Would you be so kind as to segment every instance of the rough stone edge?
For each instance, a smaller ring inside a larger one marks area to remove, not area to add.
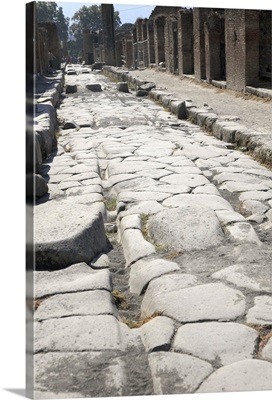
[[[231,126],[228,117],[221,117],[213,113],[215,117],[209,118],[209,116],[205,117],[205,113],[212,113],[209,109],[205,110],[197,108],[193,104],[183,100],[174,98],[166,103],[163,98],[168,94],[171,99],[171,94],[163,90],[157,90],[156,88],[149,91],[149,98],[159,103],[169,111],[170,107],[171,112],[179,118],[180,118],[182,113],[182,119],[188,119],[216,137],[229,143],[232,143],[239,147],[243,147],[252,153],[253,157],[260,161],[272,167],[272,134],[257,134],[237,122],[233,121]],[[144,82],[129,75],[129,71],[121,70],[115,67],[107,66],[103,66],[103,74],[114,80],[126,81],[132,85],[136,89],[145,82]],[[184,104],[185,112],[180,113],[180,107],[171,107],[171,100]]]

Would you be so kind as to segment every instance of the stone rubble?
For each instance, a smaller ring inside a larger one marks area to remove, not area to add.
[[[41,173],[48,187],[48,193],[41,195],[38,191],[35,212],[34,238],[36,247],[37,269],[34,273],[35,320],[34,334],[35,398],[108,397],[138,395],[175,394],[259,390],[272,390],[272,344],[271,340],[272,312],[271,249],[272,231],[272,172],[246,154],[202,131],[200,127],[167,111],[147,97],[138,97],[135,91],[125,92],[98,71],[81,71],[82,66],[76,65],[66,70],[66,85],[77,88],[77,92],[67,92],[57,111],[60,127],[57,150],[42,164]],[[139,298],[138,325],[132,327],[122,315],[123,292],[113,285],[122,274],[126,280],[126,299]],[[125,260],[116,274],[111,267],[111,252],[117,240],[122,247]],[[176,98],[172,109],[183,118],[183,106]],[[156,92],[151,83],[143,88]]]

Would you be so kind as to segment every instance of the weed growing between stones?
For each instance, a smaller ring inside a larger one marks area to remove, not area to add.
[[[150,316],[138,321],[133,320],[129,320],[125,318],[121,320],[123,321],[122,322],[126,324],[130,329],[140,328],[142,326],[146,323],[157,317],[162,315],[162,313],[155,313]]]
[[[249,327],[256,330],[259,333],[259,337],[257,338],[255,351],[256,357],[257,358],[261,357],[261,353],[263,349],[269,340],[272,336],[272,325],[262,325],[248,324]]]
[[[106,207],[107,211],[114,211],[116,209],[117,205],[117,199],[115,198],[111,198],[113,199],[104,199],[103,201]]]
[[[140,214],[141,227],[141,231],[145,240],[150,241],[150,238],[148,232],[148,225],[149,215],[147,214],[142,214],[144,213]]]

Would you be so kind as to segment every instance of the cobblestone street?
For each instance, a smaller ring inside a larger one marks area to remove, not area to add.
[[[66,66],[65,87],[57,114],[59,126],[56,151],[42,166],[42,175],[48,186],[48,194],[40,197],[34,207],[36,252],[34,334],[35,398],[70,398],[252,391],[272,390],[272,274],[271,270],[272,210],[272,170],[251,157],[244,149],[218,139],[188,119],[180,119],[148,96],[138,97],[131,86],[128,93],[117,90],[118,84],[99,72],[80,65]]]

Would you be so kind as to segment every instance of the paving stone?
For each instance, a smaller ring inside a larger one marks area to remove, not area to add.
[[[268,361],[272,362],[272,339],[271,336],[264,348],[262,352],[262,358]]]
[[[210,194],[214,195],[221,196],[219,192],[216,187],[212,184],[208,184],[206,185],[200,186],[193,189],[191,193],[194,194]]]
[[[176,272],[180,270],[179,266],[174,262],[162,259],[144,259],[138,261],[132,265],[131,265],[130,269],[129,286],[131,292],[140,295],[142,294],[151,280],[153,279],[172,272]]]
[[[260,182],[260,178],[253,175],[247,175],[243,170],[243,173],[235,173],[225,172],[218,174],[220,175],[215,175],[213,179],[219,184],[226,182],[226,181],[246,183],[259,184]]]
[[[51,201],[40,205],[34,208],[35,228],[34,234],[35,240],[35,250],[36,266],[38,269],[52,267],[56,269],[65,267],[78,262],[88,262],[96,256],[109,248],[109,243],[105,233],[103,220],[100,207],[92,207],[77,203],[73,204],[66,202]]]
[[[121,163],[117,163],[114,161],[108,163],[108,176],[110,177],[117,174],[138,173],[143,170],[147,171],[151,169],[162,168],[168,166],[165,164],[164,166],[162,163],[150,161],[125,161]]]
[[[202,171],[198,168],[195,166],[175,166],[171,165],[167,167],[166,166],[166,170],[168,170],[176,174],[196,174],[201,175],[202,173]]]
[[[98,290],[86,291],[82,292],[61,294],[55,295],[43,301],[35,312],[34,315],[34,319],[39,321],[54,318],[60,318],[73,316],[94,315],[100,315],[105,314],[118,316],[118,313],[111,295],[108,291]]]
[[[191,192],[191,188],[189,186],[179,185],[173,185],[165,183],[166,184],[161,183],[156,186],[152,186],[152,192],[161,192],[173,194],[187,193]],[[146,191],[150,190],[149,187],[145,187],[143,188],[139,188],[138,191]]]
[[[88,172],[75,174],[66,178],[62,179],[63,182],[68,181],[77,181],[79,182],[83,180],[94,178],[98,178],[100,176],[95,172],[90,171]]]
[[[92,268],[97,269],[109,268],[110,266],[110,261],[108,256],[106,255],[108,254],[100,254],[100,255],[94,258],[89,264]]]
[[[209,363],[188,355],[166,352],[157,352],[149,355],[148,358],[152,376],[153,379],[154,391],[156,395],[183,394],[194,392],[205,378],[210,375],[213,370]]]
[[[94,172],[98,172],[97,171],[94,167],[94,170],[92,171],[90,167],[83,164],[80,164],[73,166],[63,170],[62,173],[65,174],[80,174]]]
[[[174,350],[191,355],[212,362],[218,362],[222,365],[230,364],[244,359],[253,358],[255,347],[255,342],[258,336],[258,332],[255,330],[246,326],[237,323],[203,322],[201,323],[187,324],[179,328],[175,337],[173,346]]]
[[[251,212],[252,214],[259,213],[265,213],[269,208],[270,207],[266,206],[259,201],[255,200],[245,200],[242,205],[243,209],[248,212]]]
[[[105,290],[112,291],[112,286],[109,271],[104,270],[102,271],[95,271],[85,263],[79,263],[58,271],[34,271],[35,293],[35,298],[40,298],[45,296],[63,293],[68,293],[89,290]]]
[[[164,276],[155,280],[150,283],[144,296],[141,308],[141,313],[143,317],[150,316],[155,313],[162,313],[166,316],[171,317],[181,322],[195,322],[205,320],[215,320],[224,321],[233,320],[244,313],[245,309],[245,297],[240,291],[232,289],[223,284],[212,283],[191,287],[195,282],[195,277],[188,275],[188,278],[184,279],[184,285],[179,281],[180,286],[174,290],[165,280],[170,278]],[[160,289],[163,284],[166,289],[164,290]],[[171,275],[172,279],[177,275]]]
[[[172,319],[166,317],[158,316],[146,323],[140,328],[141,336],[146,352],[158,351],[161,350],[165,351],[170,349],[170,343],[172,338],[174,334],[174,323]]]
[[[179,208],[167,209],[156,214],[149,219],[149,233],[151,238],[157,245],[164,246],[172,250],[180,252],[205,249],[219,245],[224,240],[224,235],[217,217],[214,211],[207,207],[199,204],[190,204],[190,202],[184,203]],[[194,197],[189,195],[187,196]]]
[[[254,298],[254,306],[251,308],[249,310],[246,317],[247,323],[251,324],[264,325],[272,325],[272,297],[268,296],[258,296]]]
[[[219,189],[224,190],[226,190],[230,192],[236,192],[257,191],[265,191],[269,189],[269,186],[265,183],[247,183],[241,182],[227,181],[219,187]]]
[[[202,384],[196,392],[199,393],[226,392],[257,391],[272,390],[272,385],[271,377],[272,375],[272,364],[268,362],[260,360],[243,360],[223,367],[219,369],[209,376]]]
[[[193,160],[200,159],[198,158],[205,160],[209,159],[213,157],[218,157],[227,155],[229,152],[229,150],[216,148],[213,146],[200,146],[197,144],[185,144],[183,147],[183,151],[186,157],[187,157]]]
[[[154,192],[151,190],[147,191],[139,191],[141,192],[135,191],[123,191],[117,195],[117,200],[126,203],[133,203],[141,201],[156,201],[160,202],[171,196],[171,193],[165,193],[156,191]]]
[[[135,190],[135,191],[142,188],[147,187],[149,188],[149,190],[153,188],[151,187],[156,187],[158,183],[155,179],[150,178],[146,177],[141,177],[139,178],[132,179],[121,181],[123,182],[116,183],[112,189],[110,190],[110,194],[113,193],[117,194],[124,191],[128,191]]]
[[[225,280],[234,284],[240,287],[249,289],[258,292],[268,293],[272,293],[271,278],[271,269],[268,265],[264,265],[260,263],[252,262],[236,264],[223,269],[213,274],[212,278],[216,279]]]
[[[179,207],[185,204],[189,204],[197,206],[203,204],[211,209],[215,211],[220,210],[229,210],[233,211],[233,209],[229,202],[223,198],[217,195],[209,194],[180,194],[167,199],[162,202],[163,206],[170,207]]]
[[[140,172],[141,176],[149,177],[153,179],[159,179],[165,176],[172,174],[173,172],[168,170],[162,169],[151,169],[149,170]]]
[[[126,211],[124,211],[120,212],[120,218],[122,218],[128,215],[137,214],[143,214],[150,215],[155,214],[160,211],[163,210],[163,206],[157,202],[155,201],[143,201],[138,204],[133,205],[129,205]]]
[[[62,174],[50,174],[49,182],[50,184],[55,183],[60,183],[65,179],[67,180],[72,177],[72,174],[64,174],[60,173]]]
[[[254,229],[249,222],[237,222],[233,224],[226,226],[226,233],[235,241],[242,243],[254,243],[260,245],[261,245],[261,243]]]
[[[194,188],[198,186],[204,185],[209,183],[208,179],[202,175],[194,174],[178,174],[172,173],[174,174],[170,175],[164,177],[160,179],[160,182],[165,182],[171,184],[175,184],[187,186]]]
[[[226,210],[216,210],[215,212],[222,226],[229,224],[231,224],[237,222],[245,222],[246,220],[242,215],[234,211]]]
[[[114,316],[106,315],[97,315],[95,316],[75,316],[63,318],[45,320],[41,322],[35,322],[34,327],[34,342],[35,354],[42,351],[46,352],[55,351],[65,352],[76,351],[101,351],[116,350],[125,351],[130,341],[140,340],[136,338],[139,332],[129,329],[127,325],[119,322]]]
[[[126,229],[123,234],[121,239],[125,257],[126,261],[126,265],[127,267],[142,258],[156,253],[155,247],[150,243],[145,240],[140,230],[136,229]]]

